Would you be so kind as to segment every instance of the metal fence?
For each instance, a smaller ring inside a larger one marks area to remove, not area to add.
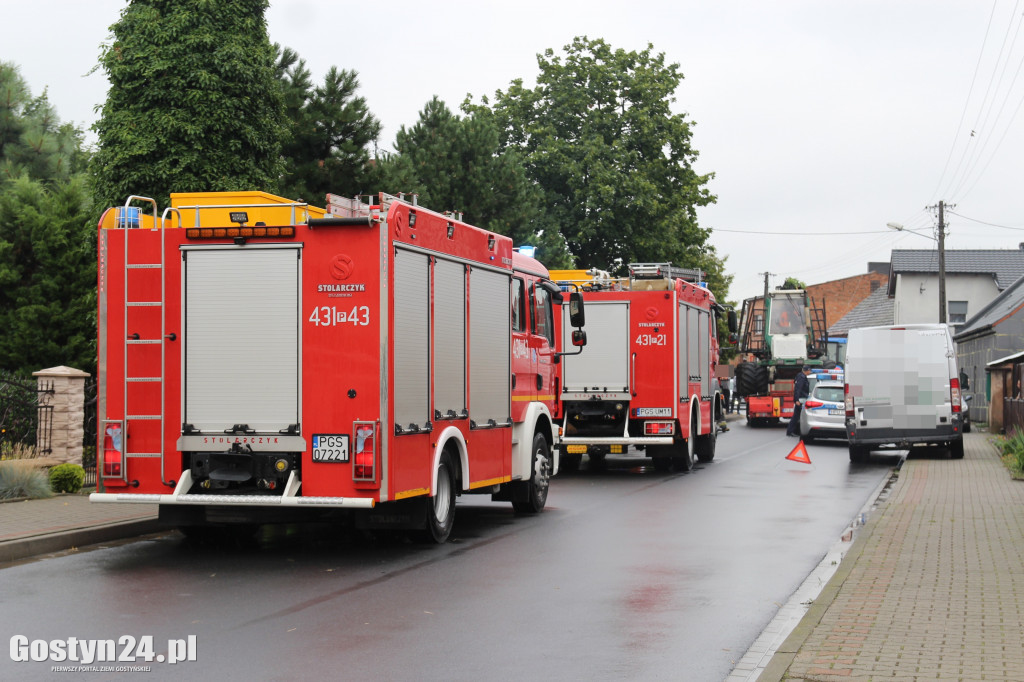
[[[45,456],[52,452],[51,444],[53,421],[53,406],[50,402],[54,393],[53,382],[39,382],[4,373],[0,375],[0,448],[7,449],[19,445],[35,449],[36,456]]]
[[[85,381],[84,390],[83,452],[82,463],[85,473],[85,479],[83,484],[85,488],[95,487],[96,483],[97,417],[96,405],[97,401],[97,383],[94,376]]]

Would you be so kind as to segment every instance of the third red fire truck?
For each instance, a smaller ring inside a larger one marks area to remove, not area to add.
[[[539,261],[516,254],[508,238],[467,224],[455,215],[432,212],[400,197],[381,194],[366,202],[330,197],[328,211],[259,192],[175,194],[163,214],[154,200],[136,197],[104,214],[99,224],[99,484],[93,502],[157,504],[161,520],[192,532],[225,522],[257,523],[329,517],[352,510],[361,525],[415,527],[425,539],[442,543],[451,533],[456,495],[480,493],[511,502],[517,511],[538,512],[545,506],[550,478],[557,470],[557,366],[560,359],[554,316],[563,296]],[[582,324],[582,303],[576,294],[572,324]]]
[[[576,468],[585,452],[594,466],[600,466],[608,453],[651,457],[656,470],[689,470],[696,460],[708,463],[715,455],[717,432],[724,410],[716,376],[719,354],[716,317],[724,311],[707,288],[700,284],[702,273],[664,263],[631,263],[628,277],[616,278],[599,271],[553,271],[552,278],[562,284],[581,288],[587,308],[587,352],[565,359],[562,393],[564,416],[561,461],[564,469]]]

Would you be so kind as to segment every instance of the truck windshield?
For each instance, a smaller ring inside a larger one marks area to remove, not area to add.
[[[803,314],[802,298],[794,297],[776,297],[771,300],[771,309],[769,334],[806,334],[806,329]]]

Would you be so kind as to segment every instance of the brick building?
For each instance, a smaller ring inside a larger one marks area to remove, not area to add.
[[[838,322],[871,294],[880,288],[885,289],[889,284],[890,264],[881,262],[868,263],[868,273],[808,286],[807,290],[817,306],[824,300],[827,325],[831,326]]]

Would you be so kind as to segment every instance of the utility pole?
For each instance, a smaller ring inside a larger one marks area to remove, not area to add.
[[[944,215],[944,202],[940,200],[938,204],[938,245],[939,267],[939,323],[944,324],[947,322],[946,299],[945,255],[944,250],[944,234],[945,230]]]
[[[764,275],[764,296],[765,300],[767,300],[769,289],[769,277],[775,275],[775,273],[766,272],[762,273],[758,273]]]
[[[946,289],[945,260],[944,238],[945,232],[944,210],[946,206],[945,201],[939,201],[937,205],[938,211],[938,233],[937,237],[938,247],[939,285],[939,322],[945,324],[947,320]],[[925,207],[931,209],[936,208],[936,206]]]

